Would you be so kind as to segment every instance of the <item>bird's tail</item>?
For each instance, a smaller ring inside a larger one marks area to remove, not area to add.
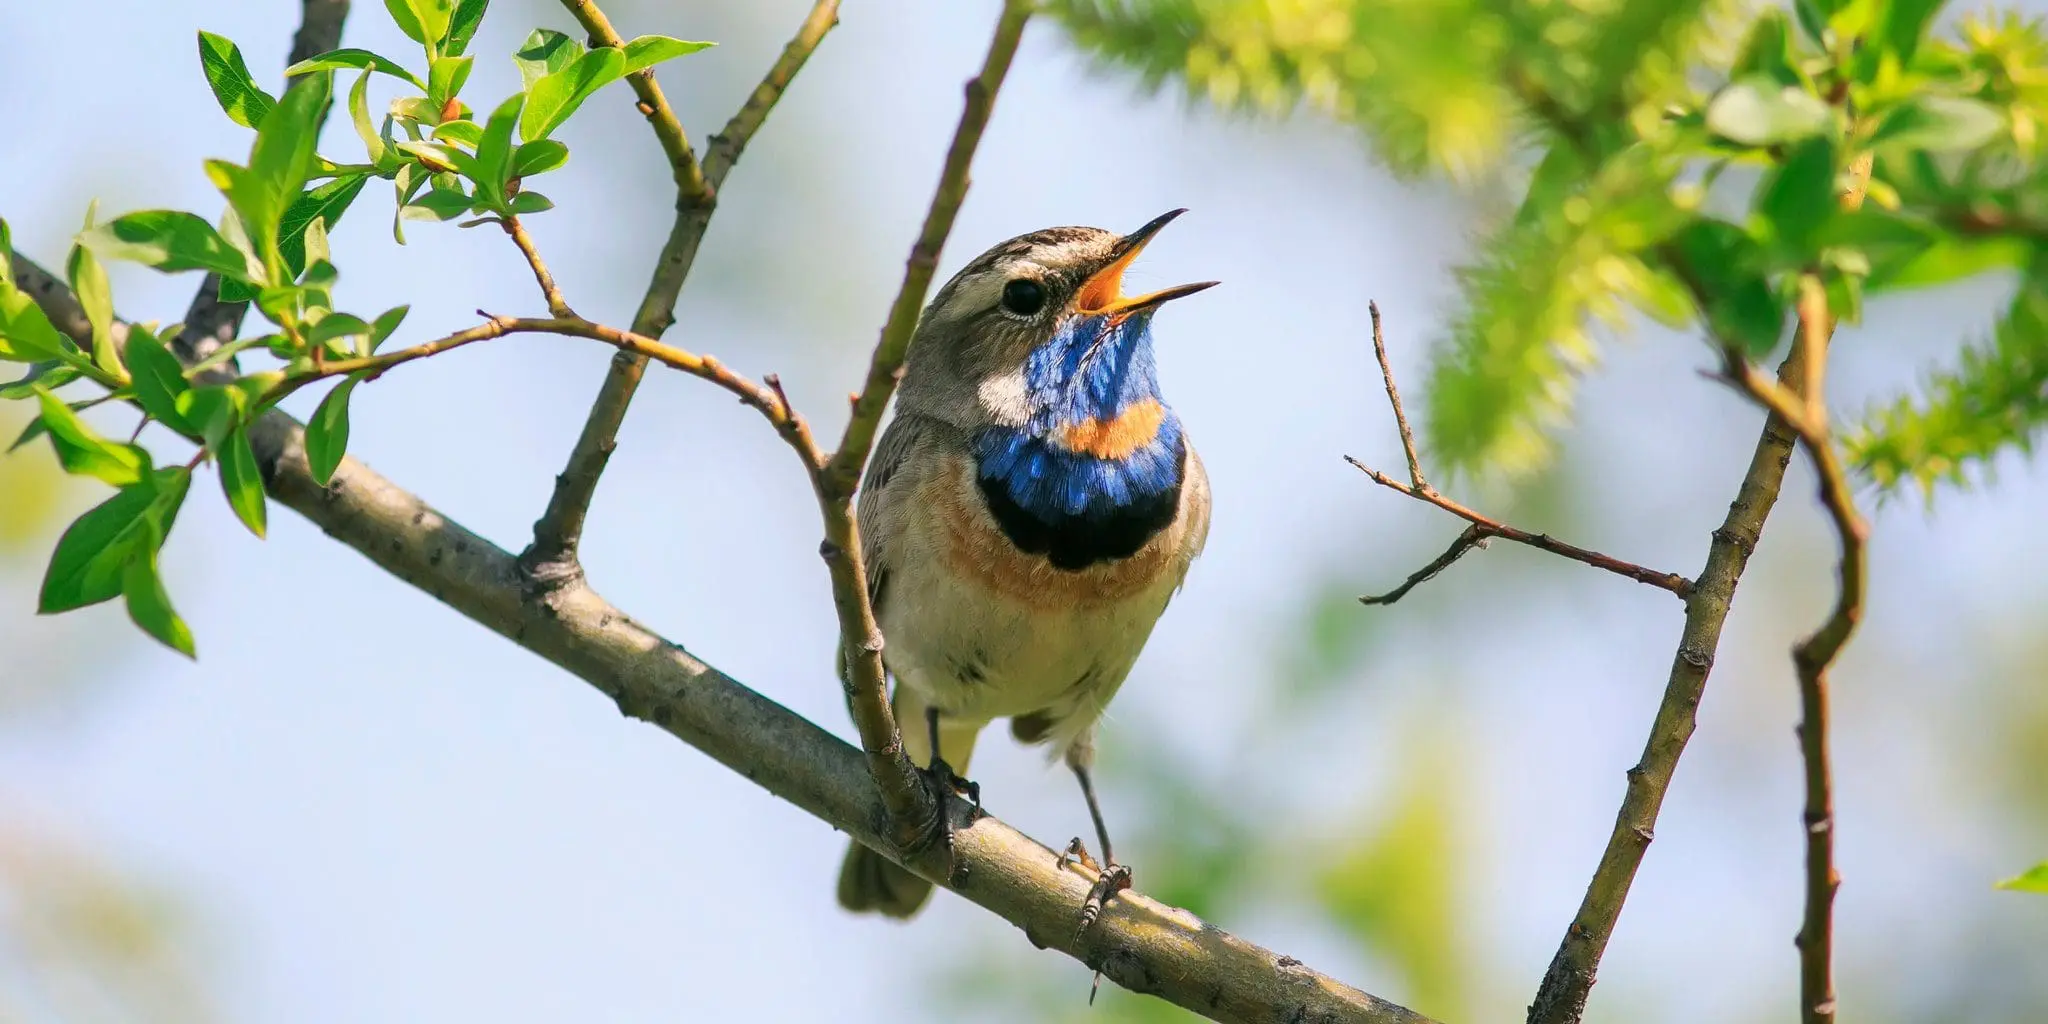
[[[898,865],[885,856],[854,840],[843,859],[836,893],[841,906],[852,912],[877,912],[892,918],[908,919],[920,910],[933,891],[933,883]],[[898,686],[892,702],[907,754],[918,767],[925,767],[931,759],[930,740],[926,723],[926,703],[916,695]],[[979,725],[941,719],[940,750],[954,772],[965,775]]]

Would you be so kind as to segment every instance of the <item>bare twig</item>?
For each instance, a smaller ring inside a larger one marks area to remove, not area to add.
[[[500,221],[502,228],[523,254],[535,278],[551,315],[558,318],[571,318],[575,315],[564,299],[548,268],[523,224],[516,216],[507,216]]]
[[[1836,1005],[1832,974],[1832,901],[1841,881],[1833,859],[1834,827],[1828,728],[1828,671],[1860,621],[1865,589],[1867,526],[1856,510],[1848,478],[1830,435],[1820,388],[1833,324],[1825,292],[1815,274],[1802,276],[1799,310],[1803,352],[1801,397],[1765,379],[1731,352],[1743,371],[1732,375],[1738,387],[1760,404],[1785,419],[1788,407],[1801,411],[1801,418],[1789,421],[1815,466],[1821,500],[1829,514],[1841,547],[1838,594],[1826,621],[1794,647],[1793,659],[1800,690],[1802,718],[1798,731],[1804,769],[1805,893],[1803,920],[1797,939],[1801,963],[1801,1011],[1804,1024],[1825,1024],[1834,1020]]]
[[[250,435],[269,494],[397,578],[442,600],[448,607],[588,682],[629,715],[675,736],[792,804],[1016,925],[1033,943],[1058,950],[1134,992],[1153,995],[1215,1020],[1307,1020],[1369,1024],[1430,1024],[1428,1019],[1213,927],[1186,912],[1128,891],[1104,907],[1095,927],[1076,935],[1073,914],[1092,888],[1092,871],[1075,870],[1046,848],[992,816],[956,804],[951,850],[906,851],[895,845],[887,815],[858,750],[660,637],[578,581],[539,595],[513,557],[351,457],[344,458],[324,488],[309,473],[301,424],[275,409],[251,426]],[[589,324],[510,319],[504,333],[521,330],[580,334],[623,345],[742,393],[713,359],[683,355],[648,338]],[[18,254],[13,262],[16,279],[63,331],[90,340],[90,329],[62,281]]]
[[[1409,424],[1401,403],[1384,342],[1380,313],[1376,301],[1369,304],[1375,353],[1382,370],[1386,391],[1396,419],[1410,471],[1410,483],[1404,483],[1371,468],[1349,455],[1344,458],[1375,482],[1416,499],[1426,502],[1466,520],[1479,533],[1466,532],[1474,538],[1472,544],[1454,545],[1452,551],[1410,577],[1402,587],[1378,599],[1361,599],[1367,604],[1391,604],[1416,585],[1431,578],[1485,538],[1497,537],[1543,550],[1686,597],[1693,583],[1680,575],[1650,569],[1560,541],[1543,534],[1535,534],[1492,519],[1440,494],[1425,481]]]
[[[1410,473],[1411,485],[1416,492],[1429,492],[1431,489],[1423,477],[1413,433],[1400,400],[1383,336],[1381,313],[1376,301],[1369,300],[1369,311],[1372,327],[1372,338],[1376,357],[1382,370],[1384,384],[1396,421]]]
[[[1581,1018],[1600,960],[1652,835],[1662,802],[1689,737],[1736,586],[1780,491],[1785,470],[1805,419],[1809,367],[1808,350],[1817,340],[1824,345],[1833,323],[1805,317],[1774,384],[1739,358],[1736,379],[1754,386],[1769,412],[1750,464],[1722,526],[1715,531],[1705,564],[1689,597],[1679,648],[1641,760],[1628,771],[1625,794],[1612,832],[1580,906],[1548,968],[1528,1015],[1529,1024],[1574,1024]],[[1851,211],[1862,205],[1872,164],[1867,156],[1852,160],[1840,204]],[[1804,1006],[1832,1005],[1831,983],[1825,1000],[1813,999],[1806,968],[1816,956],[1825,962],[1826,949],[1802,951]],[[1825,783],[1825,689],[1821,689],[1818,718],[1809,713]],[[1861,594],[1861,562],[1857,561],[1855,581]],[[1815,896],[1809,889],[1808,916],[1812,918]],[[1845,532],[1845,582],[1850,570]],[[1809,786],[1809,821],[1814,810]],[[1831,818],[1824,828],[1831,842]],[[1809,866],[1816,851],[1809,843]],[[1809,781],[1815,763],[1809,758]]]
[[[763,124],[771,111],[823,38],[837,24],[839,0],[817,0],[778,58],[742,106],[719,133],[709,139],[703,161],[704,175],[714,188],[722,182],[740,158],[747,143]]]
[[[893,391],[940,252],[968,188],[968,170],[1032,9],[1031,0],[1005,0],[980,72],[966,87],[964,108],[922,228],[909,259],[905,277],[874,352],[864,388],[854,400],[852,414],[839,447],[813,479],[826,534],[819,549],[830,574],[846,669],[843,684],[864,751],[891,818],[892,839],[907,849],[927,840],[945,804],[923,785],[905,753],[888,697],[882,654],[883,641],[869,597],[867,572],[851,500],[872,448],[876,427]]]
[[[876,346],[862,390],[854,397],[852,414],[827,473],[836,491],[851,495],[872,448],[882,415],[893,393],[944,244],[969,186],[969,166],[988,122],[998,90],[1010,64],[1032,5],[1024,0],[1007,0],[981,72],[966,84],[964,108],[922,228],[907,261],[905,275]]]
[[[648,68],[629,77],[640,110],[649,120],[670,163],[677,188],[676,216],[632,325],[633,333],[658,338],[673,324],[675,304],[714,211],[717,190],[788,85],[836,21],[838,0],[818,0],[798,31],[749,98],[712,142],[700,167],[686,135]],[[615,357],[541,518],[536,522],[533,541],[520,560],[537,582],[548,585],[581,576],[577,547],[598,482],[615,447],[617,433],[646,368],[647,360],[624,350]],[[593,45],[622,46],[624,42],[592,0],[562,0],[590,35]]]
[[[1367,605],[1390,605],[1404,597],[1417,586],[1433,578],[1470,551],[1483,546],[1490,535],[1476,524],[1467,527],[1452,543],[1443,554],[1409,576],[1400,586],[1384,594],[1360,596],[1360,602]]]
[[[247,301],[222,301],[219,296],[221,280],[217,274],[207,273],[195,293],[176,336],[171,339],[172,350],[189,364],[203,359],[237,337],[248,309]],[[321,53],[338,48],[351,0],[302,0],[302,17],[287,58],[287,66],[309,59]],[[320,115],[323,125],[327,114],[324,109]]]

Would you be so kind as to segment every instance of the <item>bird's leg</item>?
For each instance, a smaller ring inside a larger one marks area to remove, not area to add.
[[[958,775],[941,756],[939,723],[940,711],[935,707],[926,707],[926,720],[931,751],[931,758],[928,770],[935,782],[945,788],[968,797],[977,811],[981,809],[980,790],[978,784]]]
[[[1100,866],[1089,853],[1082,839],[1076,835],[1056,858],[1055,869],[1063,870],[1076,862],[1092,871],[1100,871]]]
[[[1132,872],[1126,865],[1117,864],[1087,764],[1070,762],[1085,797],[1102,851],[1102,868],[1083,905],[1079,932],[1084,932],[1098,919],[1106,904],[1115,894],[1132,887]],[[1069,847],[1086,863],[1086,851],[1077,838]]]

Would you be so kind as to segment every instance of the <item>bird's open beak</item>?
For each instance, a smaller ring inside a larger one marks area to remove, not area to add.
[[[1177,209],[1160,216],[1118,241],[1110,261],[1086,280],[1076,295],[1076,310],[1085,315],[1109,315],[1118,318],[1155,307],[1167,301],[1196,293],[1220,283],[1214,281],[1185,284],[1134,297],[1121,295],[1121,284],[1124,273],[1157,232],[1187,210]]]

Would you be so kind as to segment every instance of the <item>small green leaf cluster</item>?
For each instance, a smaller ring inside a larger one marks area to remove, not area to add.
[[[188,656],[195,652],[191,632],[173,607],[158,572],[158,556],[198,467],[212,462],[231,510],[259,538],[266,530],[268,500],[250,430],[278,401],[307,384],[339,377],[306,425],[306,454],[313,477],[325,486],[347,451],[353,390],[394,362],[378,352],[408,314],[403,305],[369,318],[335,308],[336,269],[327,236],[372,177],[393,181],[398,201],[393,236],[407,219],[447,220],[470,212],[491,223],[552,208],[548,199],[522,187],[523,180],[563,166],[569,149],[551,136],[597,89],[624,76],[711,45],[654,36],[591,51],[560,33],[536,30],[514,58],[524,84],[480,125],[460,97],[474,59],[465,52],[486,11],[487,0],[385,0],[392,19],[424,52],[425,76],[392,59],[361,49],[334,50],[288,68],[282,96],[260,87],[235,43],[211,33],[198,34],[201,71],[227,117],[254,132],[246,161],[207,160],[204,171],[227,202],[217,223],[181,210],[144,210],[99,223],[90,211],[66,263],[67,276],[90,326],[89,349],[72,340],[14,281],[7,225],[0,221],[0,362],[26,363],[27,374],[0,387],[0,398],[36,402],[37,413],[9,450],[46,438],[64,469],[116,487],[116,494],[78,519],[61,537],[43,582],[38,610],[51,614],[123,597],[131,617],[148,634]],[[225,302],[249,301],[272,329],[229,341],[187,366],[175,351],[183,326],[118,322],[103,258],[131,260],[164,272],[205,271]],[[79,413],[107,402],[126,403],[150,421],[200,445],[189,464],[158,468],[147,448],[100,436]],[[333,76],[344,69],[359,72],[345,102],[368,159],[342,164],[319,155],[315,144],[333,98]],[[391,101],[379,124],[370,117],[367,85],[378,74],[419,90]],[[278,368],[237,375],[225,369],[252,349],[276,357]],[[79,386],[98,390],[87,398],[69,393]]]
[[[1698,0],[1524,4],[1490,0],[1309,0],[1281,5],[1252,0],[1050,0],[1051,10],[1082,48],[1156,86],[1173,79],[1217,106],[1283,113],[1301,105],[1362,127],[1397,171],[1440,170],[1460,179],[1530,166],[1518,211],[1475,245],[1479,258],[1460,272],[1464,303],[1434,361],[1425,431],[1437,458],[1457,470],[1535,471],[1550,454],[1549,434],[1567,418],[1577,378],[1597,361],[1596,324],[1620,330],[1639,316],[1677,327],[1700,324],[1716,344],[1762,359],[1784,343],[1802,279],[1822,284],[1833,316],[1855,322],[1868,296],[1944,284],[1988,272],[2019,273],[2023,289],[1986,348],[1971,348],[1921,396],[1904,396],[1878,409],[1851,441],[1857,464],[1880,484],[1960,478],[1960,469],[2026,442],[2048,419],[2048,344],[2038,312],[2048,277],[2031,271],[2048,233],[2048,170],[2040,163],[2048,117],[2048,40],[2038,23],[1995,13],[1961,18],[1950,31],[1933,31],[1940,0],[1797,0],[1788,11]],[[1868,204],[1845,210],[1843,193],[1868,159]]]
[[[428,71],[424,80],[399,62],[362,49],[340,49],[289,67],[288,77],[354,68],[361,71],[349,93],[350,117],[370,161],[360,172],[392,180],[398,197],[393,236],[402,244],[404,220],[444,221],[474,214],[467,227],[553,208],[547,196],[523,188],[525,179],[560,168],[568,161],[569,148],[550,136],[597,90],[625,76],[712,45],[660,36],[640,36],[623,46],[589,50],[563,33],[536,29],[513,57],[522,77],[522,89],[498,104],[481,124],[459,95],[470,74],[473,58],[463,52],[485,7],[485,0],[463,0],[452,7],[444,0],[386,0],[402,30],[424,48]],[[373,75],[386,75],[421,92],[392,100],[380,123],[372,120],[366,91]]]

